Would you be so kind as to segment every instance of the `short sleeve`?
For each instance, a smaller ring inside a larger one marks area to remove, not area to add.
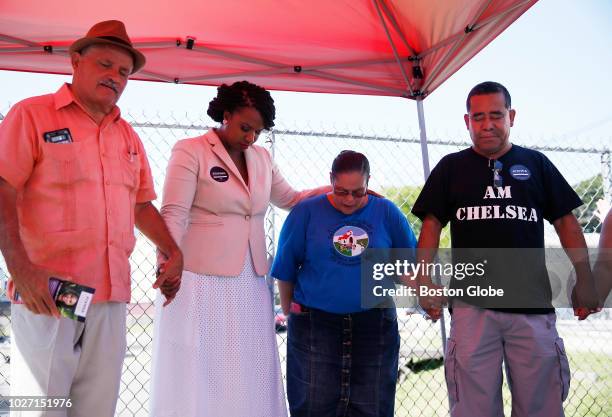
[[[271,270],[270,275],[276,279],[284,281],[295,282],[297,278],[297,273],[304,261],[306,246],[306,229],[309,217],[307,207],[303,204],[299,204],[290,212],[285,221],[281,230],[277,251]]]
[[[26,107],[21,102],[12,107],[0,125],[0,176],[13,187],[20,190],[28,180],[32,173],[37,159],[39,155],[39,147],[35,125]]]
[[[431,172],[426,182],[411,211],[416,216],[423,221],[428,214],[434,215],[443,226],[451,219],[448,213],[449,178],[448,177],[450,161],[448,155],[441,160]]]
[[[545,155],[541,154],[542,160],[542,168],[545,198],[543,217],[551,223],[569,213],[576,208],[581,206],[583,202],[577,194],[550,160]]]

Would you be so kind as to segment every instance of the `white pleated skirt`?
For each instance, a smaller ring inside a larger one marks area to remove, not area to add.
[[[153,344],[152,375],[150,402],[151,417],[287,417],[287,412],[275,334],[271,295],[264,278],[256,274],[249,251],[242,272],[238,277],[227,277],[200,275],[187,271],[183,271],[181,287],[174,301],[166,307],[162,307],[164,299],[159,293],[155,305],[155,326]]]

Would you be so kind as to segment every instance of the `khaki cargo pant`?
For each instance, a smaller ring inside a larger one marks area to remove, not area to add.
[[[452,417],[503,417],[502,384],[502,360],[505,365],[507,378],[512,396],[512,417],[564,417],[562,405],[568,394],[570,379],[569,366],[562,339],[557,334],[555,313],[534,315],[509,313],[481,309],[463,304],[459,306],[455,305],[452,313],[450,336],[447,342],[447,351],[445,357],[445,372]]]

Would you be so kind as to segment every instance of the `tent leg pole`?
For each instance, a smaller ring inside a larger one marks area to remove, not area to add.
[[[424,177],[426,181],[430,173],[427,139],[426,126],[425,122],[423,102],[422,97],[416,100],[420,135],[420,139],[422,156]],[[443,352],[446,352],[446,332],[444,311],[443,310],[440,320],[440,328]]]
[[[418,98],[416,102],[417,106],[418,118],[420,134],[420,139],[422,156],[423,166],[424,178],[426,181],[430,173],[429,159],[428,154],[427,137],[425,121],[424,113],[423,102],[422,98]]]

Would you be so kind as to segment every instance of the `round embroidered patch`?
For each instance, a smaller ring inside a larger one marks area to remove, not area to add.
[[[337,252],[346,257],[352,257],[360,255],[368,246],[369,238],[366,231],[356,226],[343,226],[336,231],[333,236],[333,244]]]

